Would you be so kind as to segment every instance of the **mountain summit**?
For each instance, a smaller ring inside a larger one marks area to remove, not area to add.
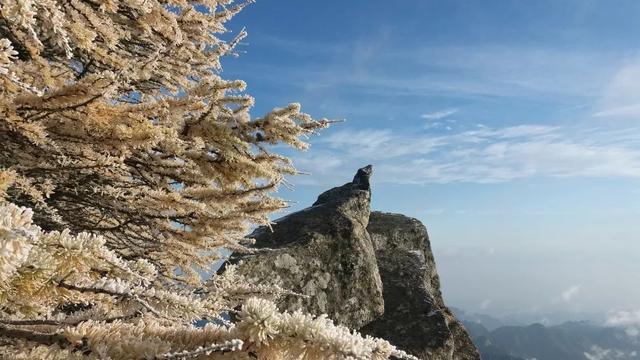
[[[311,207],[288,215],[275,221],[271,228],[260,227],[249,236],[255,239],[255,248],[271,248],[253,255],[241,255],[236,261],[241,260],[238,270],[250,274],[277,275],[284,287],[304,296],[289,295],[278,305],[284,310],[301,310],[318,315],[325,313],[339,324],[358,329],[364,334],[385,338],[393,344],[409,353],[426,360],[479,360],[480,356],[465,329],[443,302],[440,290],[440,283],[426,228],[418,220],[397,214],[370,211],[372,165],[358,169],[353,181],[322,193]]]

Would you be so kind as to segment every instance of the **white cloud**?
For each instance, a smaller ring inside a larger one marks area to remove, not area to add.
[[[610,312],[607,317],[605,324],[609,326],[619,327],[623,327],[627,336],[635,341],[640,340],[640,309],[635,310],[619,310]]]
[[[617,106],[609,107],[600,110],[592,115],[595,117],[631,117],[635,116],[636,117],[640,115],[640,103],[638,104],[621,105]]]
[[[385,29],[365,40],[321,43],[293,41],[289,39],[262,36],[254,41],[273,46],[286,53],[292,52],[297,55],[312,56],[313,61],[298,62],[296,66],[277,64],[255,64],[257,75],[271,83],[299,87],[310,94],[316,103],[320,95],[335,94],[340,91],[387,96],[453,96],[464,99],[482,97],[523,98],[557,101],[568,95],[572,101],[578,98],[592,100],[602,94],[602,89],[616,72],[624,58],[630,51],[579,51],[553,47],[482,45],[478,46],[434,45],[412,47],[408,49],[396,46]],[[402,64],[406,71],[399,70],[397,64]],[[349,102],[349,106],[352,111],[355,105]]]
[[[459,112],[459,109],[454,108],[452,109],[446,109],[433,112],[427,113],[421,115],[421,118],[428,120],[440,120],[455,114]]]
[[[595,117],[640,118],[640,60],[636,59],[625,64],[613,75],[605,89],[599,104],[598,109],[594,114]]]
[[[442,125],[442,123],[437,121],[432,121],[434,122],[430,122],[424,125],[424,128],[425,130],[434,129],[440,128]]]
[[[296,176],[294,181],[291,182],[294,184],[299,184],[303,185],[308,184],[319,184],[318,179],[331,179],[330,175],[340,171],[345,165],[344,160],[334,154],[320,153],[306,153],[305,156],[298,157],[294,163],[295,167],[302,172],[301,176]],[[335,185],[332,182],[331,185]],[[341,181],[342,179],[337,179]]]
[[[309,153],[332,160],[332,171],[348,177],[356,168],[372,162],[376,171],[376,181],[389,183],[416,184],[461,182],[494,183],[534,177],[564,178],[569,177],[597,177],[640,178],[640,128],[628,128],[619,130],[535,125],[520,125],[498,128],[483,127],[437,134],[421,131],[381,129],[340,130],[319,138]],[[314,162],[305,160],[306,155],[298,155],[296,163],[301,170],[317,173]],[[300,166],[301,161],[307,166]]]
[[[620,360],[637,359],[637,351],[624,351],[617,349],[607,349],[596,345],[592,345],[589,352],[584,352],[585,357],[589,360]]]
[[[622,310],[611,312],[608,316],[606,321],[606,325],[617,326],[640,325],[640,309],[635,310]]]
[[[363,129],[361,130],[342,130],[320,138],[319,143],[325,145],[331,150],[338,153],[342,157],[370,159],[381,159],[396,158],[404,156],[420,154],[427,154],[440,145],[440,139],[432,137],[425,137],[403,136],[396,133],[388,129],[381,130],[371,129]]]
[[[561,293],[561,297],[564,302],[569,303],[576,296],[579,291],[581,287],[580,285],[573,285],[566,289]]]
[[[334,133],[324,137],[320,140],[323,142],[334,148],[340,147],[345,148],[355,148],[359,149],[368,148],[375,149],[382,145],[387,144],[392,140],[392,134],[390,130],[365,129],[358,131],[353,131],[347,130]]]
[[[632,327],[627,327],[625,330],[626,335],[632,338],[635,338],[639,336],[640,334],[640,330],[636,327],[630,326]]]

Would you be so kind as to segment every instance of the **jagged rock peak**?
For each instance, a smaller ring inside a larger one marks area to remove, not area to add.
[[[327,203],[336,202],[341,202],[351,197],[361,195],[364,193],[368,200],[370,197],[371,188],[370,187],[370,179],[373,173],[373,169],[372,165],[368,165],[359,169],[355,175],[352,182],[347,183],[339,187],[330,189],[319,195],[317,201],[312,205],[314,206]]]
[[[371,239],[366,228],[370,214],[370,198],[369,179],[372,173],[370,165],[359,170],[352,182],[330,190],[320,195],[314,206],[290,214],[275,221],[271,229],[264,227],[257,228],[249,237],[255,239],[255,247],[273,249],[257,256],[244,256],[239,271],[253,277],[264,276],[265,283],[275,276],[279,278],[283,287],[307,296],[287,296],[278,304],[282,310],[294,311],[300,309],[317,315],[328,314],[336,323],[357,329],[369,323],[381,315],[384,308],[381,283]]]
[[[255,278],[258,283],[271,281],[276,276],[283,287],[307,296],[287,296],[278,304],[281,310],[300,310],[317,315],[327,314],[337,323],[360,331],[364,334],[385,338],[393,344],[422,360],[480,360],[480,356],[463,326],[444,303],[440,290],[440,283],[426,227],[418,220],[399,214],[370,211],[372,165],[358,169],[353,181],[322,193],[313,206],[276,220],[272,228],[261,227],[249,236],[256,240],[255,247],[272,249],[252,256],[241,256],[242,262],[238,268],[240,272]]]
[[[373,169],[372,165],[368,165],[364,167],[359,169],[358,170],[352,182],[352,185],[354,189],[370,191],[370,179],[373,173]]]

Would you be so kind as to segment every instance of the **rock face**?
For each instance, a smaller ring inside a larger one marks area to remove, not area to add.
[[[239,266],[239,271],[251,274],[279,275],[285,287],[309,297],[287,296],[280,305],[281,309],[293,310],[299,309],[316,314],[327,313],[335,322],[374,336],[385,338],[398,347],[422,359],[470,360],[481,359],[465,329],[444,304],[440,291],[439,280],[426,229],[419,221],[402,215],[370,212],[370,187],[371,165],[359,170],[352,182],[329,190],[319,196],[313,206],[277,220],[272,231],[267,228],[259,228],[249,236],[256,239],[256,247],[274,249],[251,257],[244,257]]]
[[[282,286],[295,292],[305,294],[309,297],[287,296],[280,305],[281,309],[293,310],[300,309],[317,314],[325,313],[338,323],[357,329],[374,320],[383,312],[382,286],[371,241],[367,228],[370,211],[370,194],[369,181],[371,166],[359,170],[353,181],[323,193],[311,207],[276,220],[273,231],[262,226],[248,236],[255,239],[257,248],[270,248],[275,250],[244,259],[238,270],[251,274],[278,274],[283,282]]]
[[[379,271],[383,282],[383,294],[385,305],[385,312],[382,316],[362,328],[361,332],[386,339],[400,348],[422,359],[448,359],[462,360],[481,359],[464,327],[444,304],[440,290],[440,284],[426,228],[418,220],[401,215],[378,212],[371,212],[368,229],[375,248]]]

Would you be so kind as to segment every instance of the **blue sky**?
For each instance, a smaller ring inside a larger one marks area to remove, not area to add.
[[[447,303],[467,309],[498,315],[513,312],[547,313],[556,312],[608,314],[640,308],[640,117],[640,1],[628,1],[551,0],[529,1],[381,1],[377,0],[325,1],[261,0],[244,11],[232,22],[231,30],[246,27],[249,34],[240,57],[225,60],[223,77],[244,79],[256,101],[254,116],[290,102],[300,102],[312,116],[347,120],[312,138],[308,152],[291,154],[298,168],[312,175],[293,177],[294,191],[282,191],[280,195],[295,202],[293,210],[310,205],[319,191],[348,181],[359,166],[374,164],[373,208],[415,216],[428,225]]]

